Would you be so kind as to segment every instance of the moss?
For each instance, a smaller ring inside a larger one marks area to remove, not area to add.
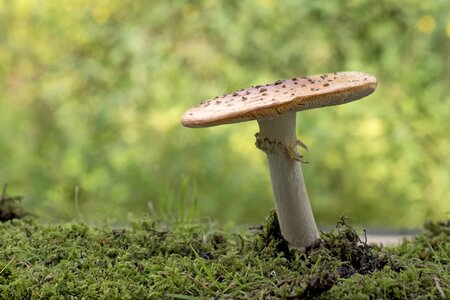
[[[0,197],[0,222],[3,222],[15,219],[20,219],[25,217],[29,215],[23,208],[21,204],[23,197],[19,196],[14,196],[12,197],[7,195],[6,191],[7,189],[6,183],[3,187],[3,191]]]
[[[267,218],[264,227],[244,233],[234,233],[215,231],[205,226],[188,224],[182,225],[163,224],[145,218],[125,228],[96,227],[81,223],[67,224],[40,224],[35,220],[16,220],[0,223],[0,299],[41,299],[56,298],[151,299],[168,298],[181,299],[226,298],[233,299],[256,298],[266,299],[271,298],[371,299],[450,298],[449,276],[450,230],[449,222],[427,223],[425,233],[410,241],[406,241],[397,247],[377,247],[360,240],[354,230],[343,218],[331,233],[323,233],[321,240],[303,252],[290,249],[280,235],[275,212]]]
[[[270,214],[266,218],[264,225],[259,228],[255,228],[260,230],[259,237],[255,244],[256,248],[255,251],[261,252],[262,254],[266,254],[271,257],[278,255],[283,255],[289,258],[292,254],[289,248],[286,240],[282,237],[277,216],[276,211],[272,210]]]

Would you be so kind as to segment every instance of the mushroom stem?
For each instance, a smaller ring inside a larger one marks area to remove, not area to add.
[[[295,112],[288,112],[276,118],[267,120],[258,120],[260,131],[256,136],[257,137],[256,146],[265,152],[267,156],[278,218],[282,235],[288,241],[291,246],[298,248],[304,248],[314,243],[319,237],[319,233],[314,218],[307,193],[301,168],[301,156],[298,152],[297,148],[296,127],[296,116]]]

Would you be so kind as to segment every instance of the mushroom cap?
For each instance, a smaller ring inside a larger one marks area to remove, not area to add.
[[[251,120],[272,119],[286,112],[297,111],[342,104],[360,99],[372,93],[376,89],[377,80],[374,76],[359,72],[337,72],[333,73],[305,76],[284,80],[280,80],[270,84],[254,86],[205,101],[185,112],[181,121],[182,125],[189,127],[207,127]]]

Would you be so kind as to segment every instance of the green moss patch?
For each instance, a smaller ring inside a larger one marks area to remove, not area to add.
[[[238,299],[251,298],[285,298],[296,299],[315,298],[356,299],[379,298],[400,299],[423,298],[450,298],[449,256],[450,250],[450,222],[428,223],[423,234],[396,247],[382,247],[371,245],[360,239],[353,228],[343,218],[331,232],[322,234],[322,239],[304,251],[289,249],[279,233],[276,214],[272,213],[262,228],[255,228],[245,233],[220,232],[203,225],[168,225],[149,220],[142,220],[127,228],[95,227],[80,223],[58,225],[40,224],[31,220],[16,220],[0,223],[0,299],[6,299],[91,298],[116,299],[146,299],[171,298],[175,299],[220,298]]]

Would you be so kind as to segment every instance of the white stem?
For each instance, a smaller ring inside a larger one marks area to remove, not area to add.
[[[260,129],[257,139],[257,147],[266,153],[270,170],[272,186],[281,233],[291,246],[298,248],[304,248],[314,243],[319,237],[319,233],[314,218],[307,193],[301,168],[301,165],[297,151],[296,124],[296,117],[295,112],[289,112],[270,120],[262,120],[258,121]]]

